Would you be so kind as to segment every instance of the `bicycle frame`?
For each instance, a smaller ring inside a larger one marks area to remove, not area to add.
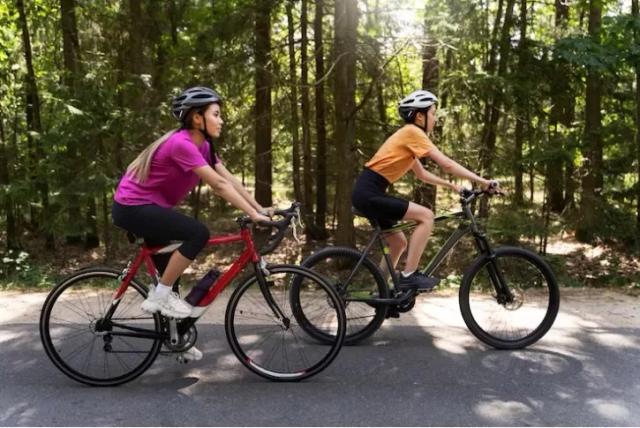
[[[213,236],[208,240],[207,246],[231,244],[244,241],[245,246],[244,250],[228,269],[223,273],[196,306],[199,310],[194,313],[195,316],[179,320],[178,327],[178,334],[184,334],[193,325],[206,309],[236,276],[251,262],[256,266],[255,271],[258,278],[263,295],[277,318],[284,320],[285,316],[269,292],[261,267],[262,260],[255,247],[251,233],[247,225],[241,225],[240,233]],[[143,337],[160,339],[167,337],[154,331],[125,326],[112,322],[111,318],[118,306],[121,298],[142,265],[146,266],[148,274],[157,279],[158,273],[151,257],[152,255],[170,252],[178,248],[180,244],[175,244],[159,247],[148,247],[142,243],[141,249],[134,260],[127,267],[123,272],[125,274],[121,284],[114,294],[112,303],[102,321],[108,320],[112,325],[133,331],[134,333],[119,332],[111,334],[126,336]]]
[[[462,211],[451,213],[436,217],[433,221],[436,223],[451,219],[461,219],[460,223],[437,253],[433,257],[422,272],[430,277],[436,271],[443,261],[461,239],[467,235],[472,234],[479,254],[487,255],[491,259],[489,271],[495,288],[499,296],[504,296],[506,302],[513,297],[499,269],[496,268],[493,258],[494,253],[484,233],[478,225],[468,203],[463,203]],[[365,247],[360,258],[349,276],[343,284],[346,288],[375,243],[378,242],[382,251],[385,262],[391,276],[393,284],[397,287],[399,279],[396,273],[389,253],[389,249],[384,240],[384,235],[407,230],[415,227],[415,223],[407,222],[389,229],[382,230],[378,224],[374,224],[375,232]],[[380,298],[372,299],[355,298],[346,300],[370,302],[381,304],[401,304],[411,299],[416,293],[406,293],[398,298],[384,299]]]

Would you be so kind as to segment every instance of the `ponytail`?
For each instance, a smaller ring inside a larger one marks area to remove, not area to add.
[[[144,183],[148,179],[152,158],[158,148],[166,141],[167,141],[176,130],[171,130],[149,145],[131,162],[127,168],[127,173],[131,175],[140,183]]]

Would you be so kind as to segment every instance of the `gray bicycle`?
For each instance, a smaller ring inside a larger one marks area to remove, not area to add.
[[[478,255],[464,272],[459,291],[459,304],[464,321],[471,332],[484,343],[499,349],[519,349],[531,345],[544,336],[551,327],[558,313],[560,298],[556,277],[547,262],[537,254],[524,248],[504,246],[492,249],[485,233],[476,221],[472,208],[472,202],[482,195],[490,195],[485,190],[465,190],[459,195],[462,211],[434,218],[436,223],[452,218],[459,222],[458,226],[423,271],[426,275],[433,275],[445,258],[458,242],[468,234],[472,235]],[[327,247],[311,255],[303,261],[302,265],[321,274],[333,285],[343,300],[347,316],[347,331],[344,344],[353,344],[370,336],[379,328],[386,318],[397,316],[414,308],[417,293],[413,290],[403,291],[398,290],[399,277],[392,267],[391,259],[384,239],[385,235],[413,227],[414,223],[403,223],[391,229],[382,230],[376,222],[372,221],[375,231],[362,252],[348,247]],[[391,278],[391,288],[377,264],[371,260],[370,253],[376,243],[381,247]],[[310,322],[301,322],[309,334],[320,340],[330,341],[334,339]],[[293,284],[292,295],[302,291],[300,286]]]

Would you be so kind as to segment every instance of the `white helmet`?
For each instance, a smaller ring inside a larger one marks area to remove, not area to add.
[[[419,90],[413,92],[399,102],[398,110],[400,115],[405,122],[413,122],[416,112],[425,110],[437,103],[438,99],[433,93],[425,90]]]

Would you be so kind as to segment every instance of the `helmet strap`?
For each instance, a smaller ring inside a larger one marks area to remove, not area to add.
[[[204,111],[200,111],[198,112],[202,115],[203,121],[203,127],[202,129],[198,129],[202,134],[204,136],[205,140],[211,143],[213,139],[213,138],[208,132],[206,127],[207,123],[206,122],[206,118],[204,114]]]
[[[412,124],[423,130],[423,132],[427,133],[427,122],[426,111],[424,111],[416,110],[415,113]],[[423,113],[424,117],[425,117],[424,124],[421,126],[416,123],[417,115],[419,112]]]

